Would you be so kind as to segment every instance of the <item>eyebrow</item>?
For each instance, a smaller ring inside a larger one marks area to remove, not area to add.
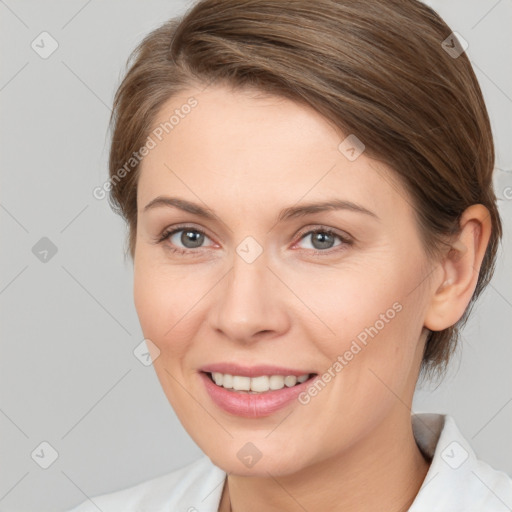
[[[323,202],[312,202],[286,208],[281,211],[276,222],[280,222],[324,211],[335,210],[347,210],[367,215],[379,219],[378,215],[372,211],[358,204],[351,201],[339,199],[333,199]],[[154,208],[163,206],[170,207],[174,207],[197,216],[207,219],[220,221],[219,217],[213,213],[211,209],[203,207],[198,204],[176,197],[158,196],[147,204],[142,211],[145,212]]]

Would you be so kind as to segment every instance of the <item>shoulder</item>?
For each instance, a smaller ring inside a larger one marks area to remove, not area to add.
[[[413,416],[413,429],[418,446],[431,460],[431,465],[421,488],[409,512],[422,512],[426,510],[436,510],[440,512],[500,512],[512,509],[512,478],[504,472],[497,470],[487,463],[479,459],[458,428],[453,418],[449,415],[429,414],[418,414]]]
[[[96,512],[100,510],[104,512],[167,512],[171,510],[183,510],[183,512],[216,512],[219,503],[226,473],[213,464],[207,456],[203,457],[185,466],[166,474],[114,492],[91,497],[68,512]]]

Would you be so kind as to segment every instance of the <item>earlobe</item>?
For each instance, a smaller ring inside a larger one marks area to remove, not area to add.
[[[489,212],[486,207],[480,204],[476,204],[467,208],[463,213],[460,220],[460,232],[457,238],[452,242],[449,250],[439,263],[440,269],[438,282],[432,282],[433,290],[424,321],[424,326],[433,331],[440,331],[453,325],[461,318],[469,303],[477,284],[480,269],[490,237],[492,227]]]

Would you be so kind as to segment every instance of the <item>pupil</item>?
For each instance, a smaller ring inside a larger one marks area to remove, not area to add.
[[[185,247],[189,248],[193,248],[200,247],[202,243],[204,238],[203,234],[196,231],[184,231],[181,237],[181,241]],[[191,245],[187,245],[190,243],[191,241]]]
[[[333,238],[330,234],[323,232],[318,232],[313,235],[313,238],[314,242],[318,242],[321,246],[315,248],[322,249],[326,249],[332,247]],[[315,246],[315,243],[312,244]]]

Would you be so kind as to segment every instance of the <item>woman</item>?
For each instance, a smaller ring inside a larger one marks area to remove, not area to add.
[[[129,252],[134,262],[134,302],[158,378],[182,425],[206,455],[197,462],[164,476],[83,503],[73,511],[157,511],[431,511],[506,510],[512,508],[512,481],[477,458],[449,415],[411,414],[412,397],[420,374],[429,377],[443,374],[473,303],[491,279],[502,228],[492,184],[494,149],[487,111],[463,44],[433,10],[417,1],[202,0],[181,19],[172,20],[149,34],[137,49],[114,103],[109,190],[112,207],[129,223]]]

